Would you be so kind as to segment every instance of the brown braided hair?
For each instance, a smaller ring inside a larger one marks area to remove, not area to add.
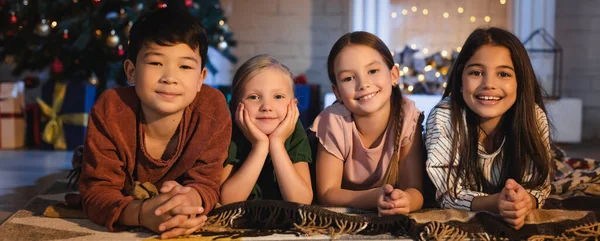
[[[348,33],[339,38],[333,46],[329,54],[327,64],[329,80],[335,86],[337,86],[336,78],[334,68],[335,59],[344,48],[353,44],[363,45],[371,48],[377,51],[382,57],[387,67],[391,70],[394,65],[394,61],[390,51],[383,41],[373,34],[361,31]],[[401,88],[397,85],[392,87],[391,101],[391,113],[388,126],[396,126],[396,136],[394,142],[394,151],[388,167],[384,176],[381,181],[380,185],[386,184],[390,184],[396,188],[399,188],[398,167],[400,166],[399,159],[399,147],[401,134],[403,126],[403,121],[404,114],[402,110],[402,103],[403,101]]]

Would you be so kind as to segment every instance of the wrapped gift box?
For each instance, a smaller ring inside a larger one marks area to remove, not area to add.
[[[88,115],[95,101],[96,95],[96,86],[87,83],[83,81],[70,81],[65,83],[59,82],[48,82],[42,88],[42,98],[38,100],[42,116],[42,149],[64,149],[73,150],[78,146],[83,144],[87,127]]]
[[[14,149],[23,147],[25,142],[25,131],[24,108],[25,104],[24,91],[24,83],[20,81],[16,82],[8,82],[0,83],[0,149]]]

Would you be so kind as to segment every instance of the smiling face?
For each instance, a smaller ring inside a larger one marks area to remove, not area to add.
[[[194,50],[185,44],[176,44],[169,46],[163,46],[155,44],[149,44],[141,49],[137,56],[135,65],[130,60],[126,60],[125,64],[125,68],[130,84],[134,84],[136,92],[141,101],[142,109],[145,115],[153,115],[166,116],[178,113],[183,112],[184,108],[191,104],[199,91],[206,75],[206,70],[201,67],[202,60],[199,55],[198,49]]]
[[[286,116],[287,112],[287,107],[291,100],[294,99],[293,84],[288,74],[281,70],[275,67],[267,67],[250,79],[242,88],[240,99],[248,113],[251,121],[256,125],[259,130],[268,135],[281,123]]]
[[[475,53],[466,64],[462,74],[462,95],[464,100],[468,107],[480,117],[482,122],[491,121],[498,123],[503,115],[512,107],[516,100],[517,92],[517,80],[513,64],[509,50],[504,46],[482,45]]]
[[[391,91],[392,91],[392,85],[397,85],[399,77],[399,71],[397,65],[390,70],[385,63],[381,55],[375,50],[367,46],[357,44],[353,44],[346,47],[340,51],[334,62],[334,71],[336,79],[336,85],[333,85],[333,90],[338,100],[342,102],[354,115],[367,116],[379,111],[389,111]]]

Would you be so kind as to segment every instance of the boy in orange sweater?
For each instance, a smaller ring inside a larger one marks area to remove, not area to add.
[[[192,233],[204,224],[207,214],[219,199],[219,180],[231,136],[231,121],[224,96],[218,90],[202,84],[207,72],[205,66],[207,58],[208,39],[202,26],[187,12],[165,8],[139,18],[130,30],[130,42],[124,67],[129,83],[135,86],[107,90],[100,96],[91,111],[84,148],[80,189],[84,210],[91,220],[106,227],[111,231],[120,230],[127,226],[142,226],[161,234],[161,238],[169,238]],[[135,181],[153,183],[161,191],[155,198],[138,200],[124,194],[133,188]]]

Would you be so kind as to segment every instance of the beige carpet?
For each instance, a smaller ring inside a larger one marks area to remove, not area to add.
[[[478,213],[464,211],[431,209],[411,214],[410,216],[378,217],[371,213],[360,212],[344,208],[328,208],[275,201],[249,201],[217,208],[209,217],[209,224],[202,234],[178,239],[176,240],[228,240],[232,239],[255,240],[330,240],[333,236],[338,240],[381,240],[402,238],[427,239],[449,238],[453,239],[472,238],[485,240],[499,238],[540,240],[561,238],[568,239],[597,238],[600,233],[600,215],[597,209],[589,211],[571,211],[554,209],[538,210],[527,217],[526,224],[521,230],[517,231],[506,226],[496,215],[484,212]],[[42,215],[47,206],[63,202],[65,193],[73,192],[66,185],[66,180],[59,180],[27,204],[25,208],[16,212],[0,226],[0,240],[155,240],[157,236],[139,229],[123,232],[107,232],[104,227],[94,224],[88,219],[47,218]],[[544,208],[558,208],[575,209],[579,207],[597,207],[600,199],[573,195],[572,198],[551,199]]]

